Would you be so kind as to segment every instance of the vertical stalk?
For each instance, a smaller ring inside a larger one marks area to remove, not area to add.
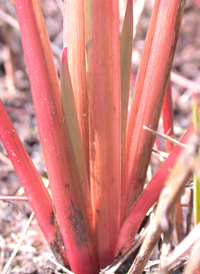
[[[2,103],[0,99],[0,137],[2,142],[15,169],[16,173],[23,188],[33,211],[34,211],[36,217],[44,235],[49,244],[53,244],[53,240],[56,240],[56,236],[55,219],[53,208],[53,203],[51,198],[46,188],[43,183],[41,178],[23,145]]]
[[[34,105],[37,121],[39,133],[51,189],[57,217],[65,248],[72,271],[79,274],[84,273],[88,273],[92,274],[98,272],[98,264],[94,246],[92,241],[90,224],[85,217],[87,213],[85,199],[81,186],[79,192],[79,197],[77,191],[77,185],[71,172],[69,159],[67,157],[67,146],[62,123],[63,119],[62,114],[60,90],[57,74],[55,69],[51,70],[54,65],[50,44],[46,34],[47,33],[40,5],[39,0],[15,0],[15,5],[19,22],[25,56],[28,68]]]
[[[175,51],[179,33],[184,8],[185,0],[166,1],[164,0],[156,0],[154,6],[152,17],[146,40],[142,58],[137,78],[132,105],[130,115],[128,122],[122,172],[122,191],[121,214],[121,219],[122,223],[125,216],[142,191],[146,177],[146,173],[155,137],[143,130],[143,125],[144,125],[156,130],[158,124],[165,91]]]
[[[92,55],[91,68],[92,81],[87,83],[92,85],[90,92],[90,124],[90,172],[91,194],[94,222],[95,235],[101,268],[105,267],[113,261],[120,221],[120,195],[121,149],[121,122],[120,118],[121,114],[120,57],[119,34],[119,5],[118,1],[114,0],[109,1],[105,0],[93,0],[90,6],[91,7],[92,17],[88,16],[87,18],[92,18],[92,39],[87,46],[91,47]]]
[[[171,79],[170,76],[167,85],[164,99],[162,109],[163,124],[164,134],[165,134],[170,137],[174,138],[173,122],[174,118],[173,109],[172,92],[171,85]],[[174,144],[168,140],[165,141],[166,148],[166,152],[169,153],[173,150]]]
[[[179,156],[183,149],[182,147],[176,146],[162,165],[158,171],[153,177],[147,186],[140,195],[128,214],[123,223],[119,233],[117,250],[116,252],[116,256],[119,254],[124,254],[131,246],[134,240],[136,234],[147,212],[155,203],[158,199],[167,179],[171,173],[176,162]],[[188,142],[189,137],[194,131],[194,124],[191,124],[187,131],[181,139],[180,142],[184,144]]]

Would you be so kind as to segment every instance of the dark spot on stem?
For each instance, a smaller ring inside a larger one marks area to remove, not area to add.
[[[78,210],[73,202],[74,201],[71,201],[71,205],[72,205],[73,212],[68,218],[68,220],[70,220],[72,225],[75,232],[75,236],[74,240],[78,248],[82,243],[86,243],[87,244],[88,242],[86,232],[87,234],[87,231],[85,227],[82,213]]]
[[[72,201],[71,196],[69,185],[70,184],[65,185],[65,186],[69,194],[71,200],[72,212],[69,216],[68,219],[71,223],[74,231],[75,232],[74,241],[76,243],[77,247],[80,247],[81,244],[84,243],[88,244],[87,235],[87,231],[85,227],[84,222],[83,216],[81,212],[81,211],[78,210],[74,202]]]
[[[53,225],[55,224],[54,212],[52,210],[50,217],[50,224]]]
[[[67,190],[69,193],[70,195],[69,184],[66,184],[65,186]]]
[[[96,210],[98,215],[103,216],[104,214],[104,213],[97,209],[98,210]]]

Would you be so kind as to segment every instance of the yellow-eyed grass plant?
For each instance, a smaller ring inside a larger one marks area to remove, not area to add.
[[[95,273],[115,260],[115,256],[126,251],[131,245],[142,221],[147,211],[156,201],[181,148],[176,147],[143,192],[143,188],[154,139],[153,135],[143,129],[143,125],[156,129],[158,123],[178,37],[185,1],[181,0],[168,1],[156,0],[139,70],[136,81],[133,101],[128,120],[129,84],[130,86],[133,26],[133,0],[128,0],[123,24],[121,40],[119,30],[119,0],[64,0],[63,14],[64,18],[64,46],[61,62],[61,78],[59,82],[40,5],[39,0],[14,0],[21,33],[23,47],[29,73],[33,100],[41,143],[52,194],[52,201],[38,177],[36,184],[40,185],[39,195],[45,195],[49,213],[46,217],[53,211],[58,228],[53,227],[48,242],[56,247],[65,264],[67,256],[71,268],[74,273]],[[38,202],[31,191],[25,193],[35,213]],[[13,137],[3,134],[10,129],[6,125],[2,130],[1,138],[5,146],[7,141],[9,147]],[[35,215],[45,235],[50,228],[42,228],[41,216]],[[182,140],[184,143],[193,129],[192,126]],[[24,168],[15,166],[17,172],[24,172]],[[59,232],[59,243],[52,240]],[[32,184],[27,181],[24,186],[26,188]],[[14,157],[9,153],[11,160],[16,161]],[[19,176],[22,186],[24,181]]]

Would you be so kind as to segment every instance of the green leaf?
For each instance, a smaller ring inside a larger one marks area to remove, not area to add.
[[[128,106],[129,99],[130,81],[131,69],[132,57],[133,35],[133,0],[128,0],[126,10],[125,16],[123,24],[122,34],[120,48],[120,55],[121,77],[121,143],[122,159],[122,163],[123,161],[123,154],[125,139],[127,122]]]

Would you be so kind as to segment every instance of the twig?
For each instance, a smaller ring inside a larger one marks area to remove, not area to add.
[[[0,161],[4,162],[6,164],[14,170],[14,168],[10,159],[2,153],[0,151]]]
[[[16,19],[6,13],[0,9],[0,19],[7,23],[13,27],[19,30],[19,25]]]
[[[186,234],[187,235],[188,235],[190,231],[191,221],[192,223],[193,209],[193,191],[194,190],[190,189],[191,194],[190,197],[189,206],[187,218]]]
[[[10,47],[8,45],[4,45],[3,50],[4,60],[4,64],[6,77],[7,89],[10,96],[13,96],[15,94],[15,90],[14,77],[13,66],[11,58]]]
[[[196,267],[199,271],[199,261],[200,243],[200,240],[198,240],[194,247],[194,248],[189,260],[184,269],[184,273],[188,273],[192,274],[195,273],[196,270]],[[198,270],[196,273],[200,273],[199,272]]]
[[[149,261],[146,266],[144,270],[145,271],[149,273],[152,273],[152,268],[156,269],[154,268],[157,267],[157,269],[160,265],[160,260],[152,260],[154,261]]]
[[[162,163],[166,160],[169,154],[168,153],[157,150],[154,148],[152,150],[152,155],[153,155]]]
[[[160,266],[162,267],[165,263],[166,259],[167,261],[167,256],[169,255],[172,250],[172,244],[173,232],[175,220],[176,210],[174,210],[173,213],[174,216],[173,217],[170,221],[170,225],[168,231],[164,233],[163,237],[163,241],[161,249],[160,260]]]
[[[177,203],[176,214],[176,230],[178,243],[180,243],[183,239],[185,235],[183,224],[183,216],[182,212],[181,197]]]
[[[0,200],[6,201],[4,200],[17,201],[28,201],[27,197],[13,196],[0,196]]]
[[[46,256],[49,260],[57,266],[59,267],[65,272],[69,274],[75,274],[69,270],[68,269],[64,267],[56,261],[50,257],[48,256]]]
[[[154,153],[160,155],[160,157],[164,158],[165,160],[169,155],[169,154],[163,151],[160,151],[158,150],[154,147],[152,150]]]
[[[200,224],[198,224],[188,235],[171,253],[163,266],[163,268],[156,274],[161,274],[165,273],[166,269],[170,268],[179,260],[189,251],[196,241],[200,239],[200,232],[199,234],[200,228]],[[192,272],[188,272],[186,273],[191,273]],[[183,272],[185,273],[187,272]]]
[[[5,245],[5,241],[1,235],[0,236],[0,274],[2,269],[4,258]]]
[[[192,135],[188,144],[188,149],[183,151],[175,165],[170,177],[168,178],[167,183],[167,187],[163,191],[160,197],[155,217],[150,224],[149,232],[146,237],[136,258],[131,268],[128,273],[131,274],[135,273],[136,270],[138,274],[141,273],[151,256],[156,244],[159,239],[162,232],[166,232],[169,228],[169,223],[173,219],[175,206],[181,193],[186,181],[188,180],[191,174],[192,167],[195,162],[196,150],[197,152],[200,142],[200,130],[198,127],[198,135]]]
[[[18,242],[9,259],[4,268],[2,272],[2,274],[5,274],[8,270],[10,266],[18,251],[22,243],[29,228],[31,222],[34,216],[34,215],[33,211],[26,225]]]
[[[161,137],[172,142],[177,145],[183,148],[184,148],[188,147],[184,144],[168,136],[157,131],[153,130],[149,128],[144,125],[143,124],[143,129],[145,129],[152,133]]]

